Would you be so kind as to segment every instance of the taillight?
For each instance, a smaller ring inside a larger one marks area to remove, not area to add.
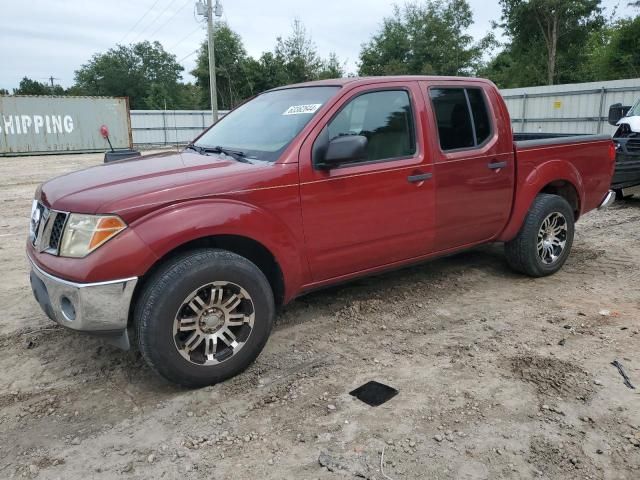
[[[613,141],[610,143],[609,150],[609,154],[610,162],[615,163],[616,157],[616,146]]]

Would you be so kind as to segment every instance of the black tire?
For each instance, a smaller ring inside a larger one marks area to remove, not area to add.
[[[190,388],[201,387],[221,382],[243,371],[257,358],[267,341],[273,325],[275,308],[273,292],[264,274],[249,260],[231,252],[213,249],[201,249],[188,252],[170,260],[160,268],[144,286],[134,310],[134,327],[139,348],[146,362],[160,375],[171,382]],[[191,362],[181,355],[174,340],[174,323],[177,313],[189,295],[202,286],[215,281],[232,282],[242,288],[250,295],[254,310],[253,329],[241,348],[229,358],[215,365],[199,365]]]
[[[549,194],[539,194],[534,201],[517,236],[505,244],[505,252],[509,266],[516,271],[534,277],[541,277],[553,274],[562,268],[570,253],[575,233],[575,222],[574,213],[568,202],[560,196]],[[560,213],[566,219],[566,239],[564,248],[561,253],[553,263],[545,264],[538,253],[537,240],[543,221],[552,213]]]

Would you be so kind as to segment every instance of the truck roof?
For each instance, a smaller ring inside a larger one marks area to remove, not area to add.
[[[342,87],[346,85],[355,86],[391,82],[414,81],[443,81],[447,82],[466,81],[482,82],[488,84],[493,85],[490,80],[474,77],[448,76],[403,75],[399,76],[382,76],[360,77],[352,77],[333,79],[319,80],[287,85],[272,89],[269,91],[306,87],[333,86],[338,86]]]

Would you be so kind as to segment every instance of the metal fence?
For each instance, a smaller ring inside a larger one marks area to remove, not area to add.
[[[640,79],[629,79],[612,81],[507,89],[501,91],[510,113],[514,132],[525,133],[563,133],[612,134],[615,129],[607,123],[609,106],[616,103],[631,105],[640,97]]]
[[[640,97],[640,79],[612,81],[507,89],[501,91],[511,115],[514,132],[523,133],[574,133],[611,134],[616,129],[607,123],[609,105],[616,103],[631,105]],[[194,138],[212,123],[212,116],[210,110],[132,110],[130,113],[133,142],[137,147],[169,145],[184,145]],[[228,111],[220,111],[221,117]]]
[[[131,110],[131,127],[134,146],[142,147],[172,145],[183,145],[191,141],[213,122],[211,110]],[[228,111],[219,111],[220,117],[224,116]]]

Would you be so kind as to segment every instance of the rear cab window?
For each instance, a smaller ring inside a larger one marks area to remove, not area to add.
[[[491,137],[492,125],[488,111],[484,93],[481,88],[468,87],[460,88],[437,87],[428,90],[436,117],[440,147],[444,151],[478,148]]]

